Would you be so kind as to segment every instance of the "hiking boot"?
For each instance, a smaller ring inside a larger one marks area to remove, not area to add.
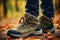
[[[34,33],[37,28],[37,27],[39,24],[39,19],[38,21],[37,17],[34,16],[29,13],[27,13],[23,16],[25,17],[22,17],[20,21],[19,20],[20,26],[19,24],[15,30],[13,29],[8,31],[7,34],[9,36],[12,38],[16,38],[23,37],[27,37],[32,33]],[[40,31],[40,29],[38,30]],[[24,21],[21,21],[22,20]],[[42,33],[40,33],[40,34],[41,34]]]
[[[44,15],[39,18],[40,24],[42,27],[43,32],[45,33],[49,32],[54,33],[55,31],[52,21],[52,19],[48,18],[48,17]]]

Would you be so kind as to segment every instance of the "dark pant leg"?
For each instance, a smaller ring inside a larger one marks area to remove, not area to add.
[[[48,16],[46,17],[52,18],[54,15],[54,11],[53,0],[41,0],[42,2],[41,6],[43,13],[43,15]]]
[[[39,0],[27,0],[26,7],[25,6],[26,10],[24,10],[28,13],[30,13],[35,16],[38,16],[39,14]]]

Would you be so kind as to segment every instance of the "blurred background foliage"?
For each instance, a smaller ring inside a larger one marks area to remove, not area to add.
[[[24,11],[25,8],[26,0],[0,0],[0,19],[3,18],[13,18],[11,19],[16,18],[23,16],[24,14],[25,9]]]

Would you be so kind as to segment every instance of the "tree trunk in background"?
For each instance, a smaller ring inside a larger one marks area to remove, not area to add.
[[[60,13],[60,0],[55,0],[55,11],[57,11],[57,13]]]
[[[18,0],[15,0],[16,11],[18,12],[19,11],[18,4],[17,5]]]
[[[7,15],[7,7],[6,9],[7,4],[7,0],[3,0],[3,4],[4,12],[4,17],[8,16]]]

